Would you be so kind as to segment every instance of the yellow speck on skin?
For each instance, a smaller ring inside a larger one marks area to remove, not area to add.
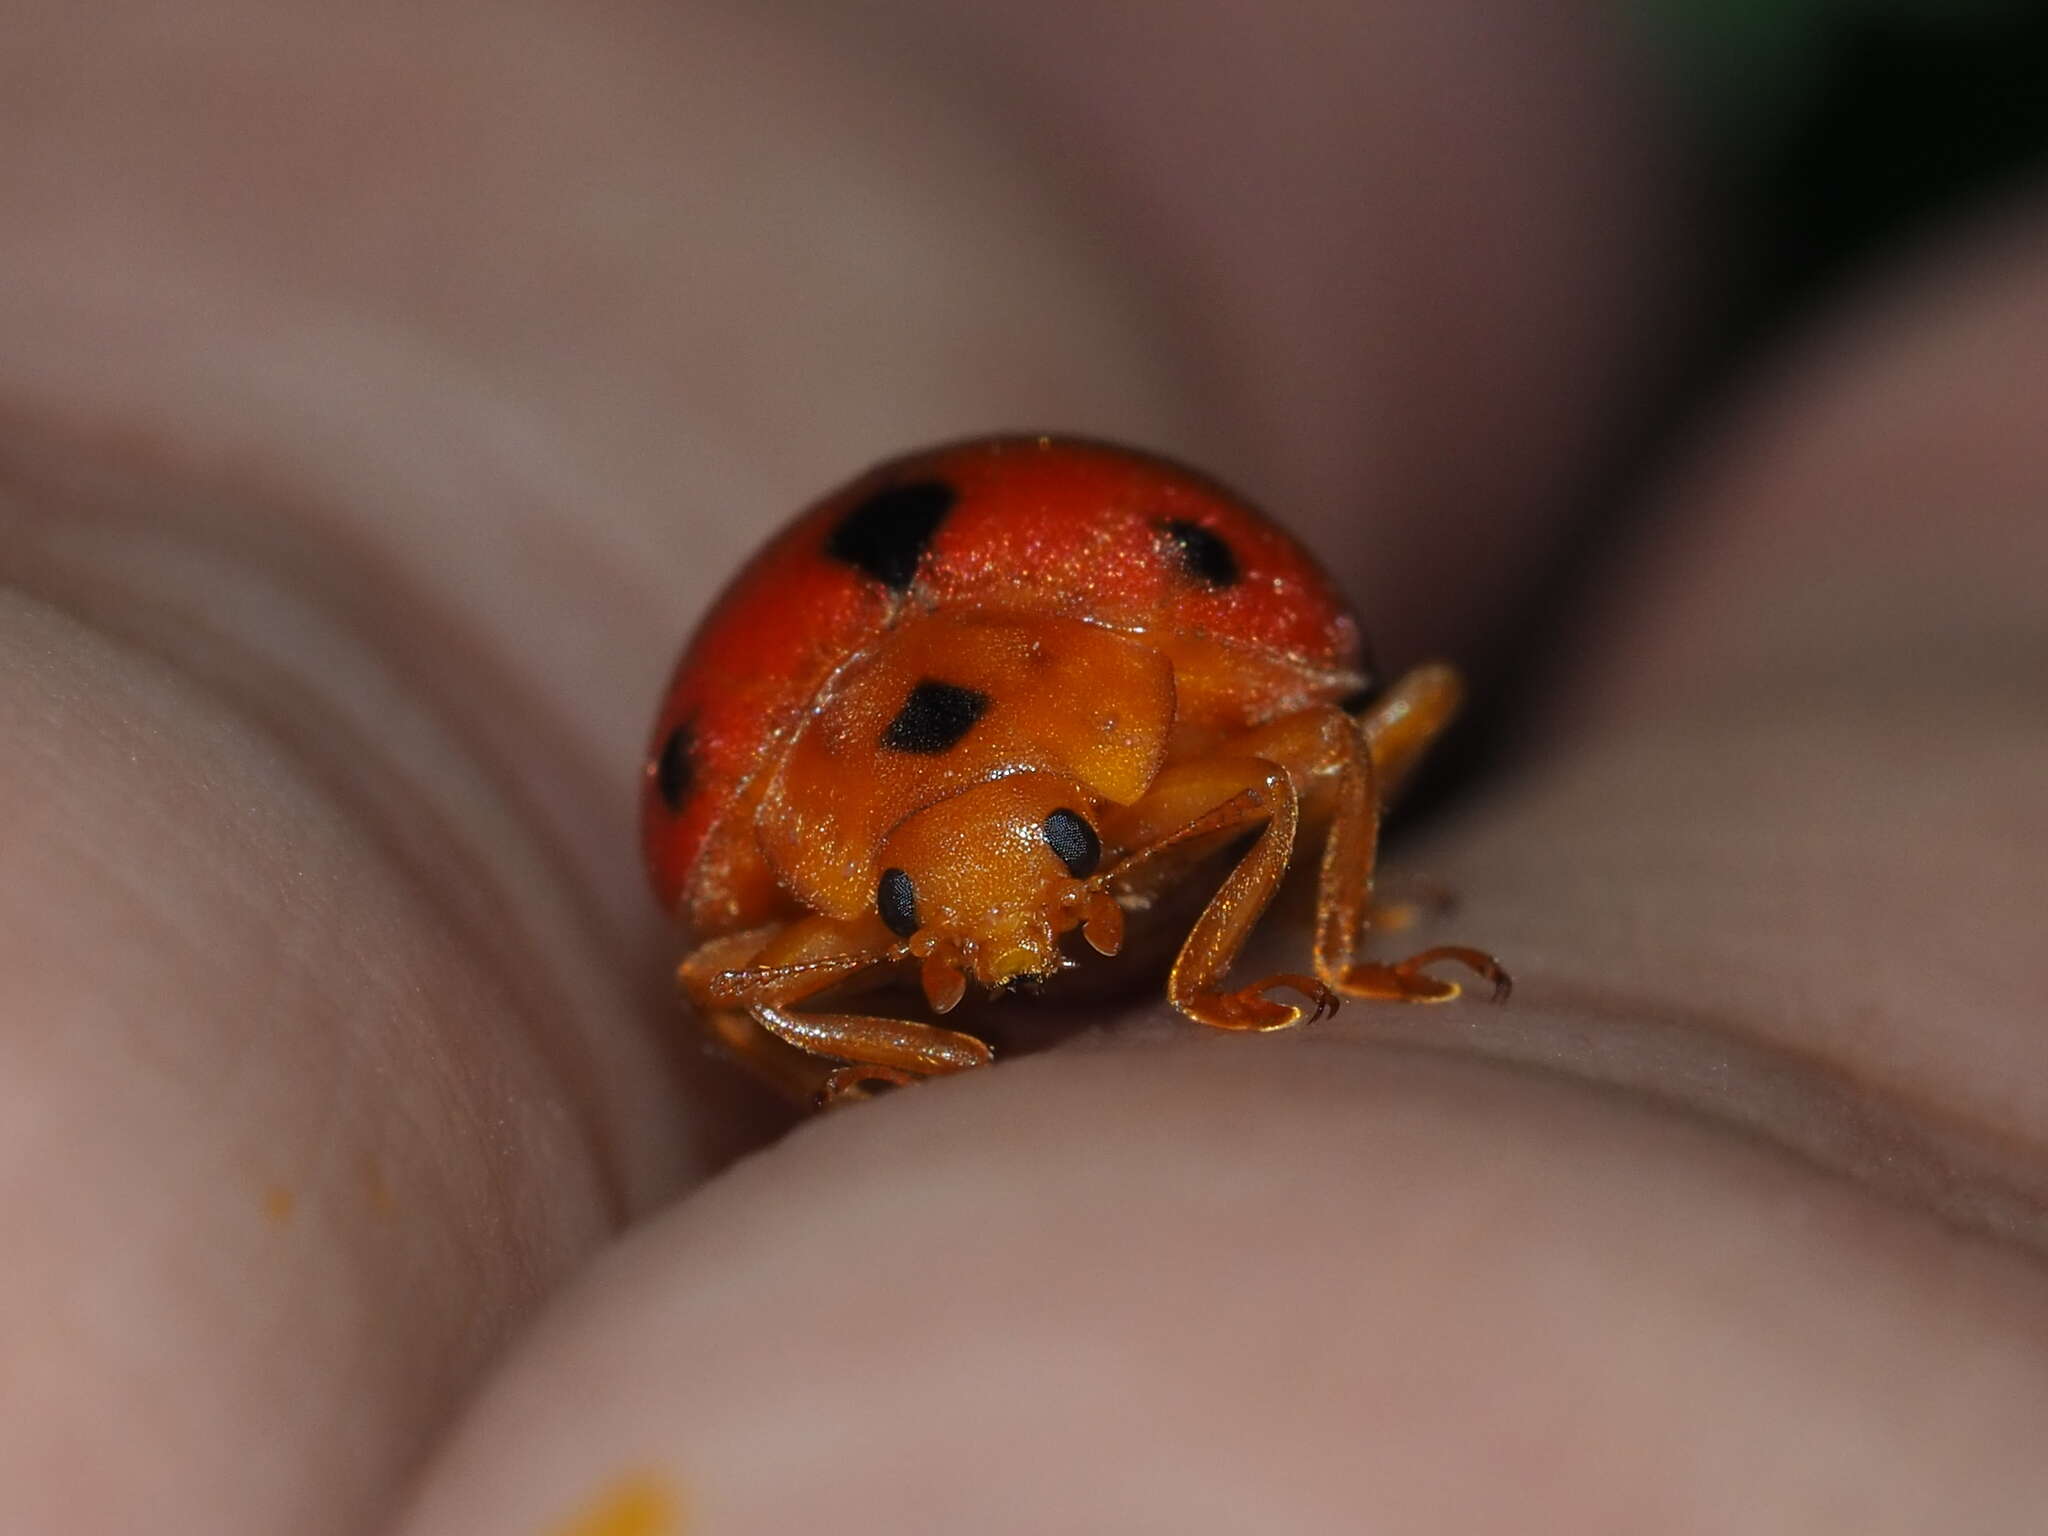
[[[296,1197],[292,1189],[280,1184],[273,1184],[265,1190],[263,1201],[264,1214],[271,1223],[281,1226],[289,1223],[295,1210]]]
[[[372,1210],[380,1217],[392,1215],[396,1210],[398,1200],[381,1163],[373,1157],[365,1161],[364,1185]]]
[[[549,1528],[548,1536],[682,1536],[683,1529],[680,1499],[663,1481],[649,1474],[635,1474],[621,1480],[603,1494],[583,1513],[558,1526]]]

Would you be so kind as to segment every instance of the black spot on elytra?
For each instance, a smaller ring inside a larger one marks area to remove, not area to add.
[[[952,749],[985,713],[991,700],[988,695],[976,690],[930,679],[917,683],[905,703],[881,735],[878,743],[888,750],[921,755],[936,755]]]
[[[1165,524],[1165,531],[1175,546],[1180,563],[1189,574],[1209,586],[1221,588],[1236,584],[1243,576],[1236,557],[1228,544],[1212,530],[1192,521],[1174,520]]]
[[[694,779],[694,765],[692,759],[693,735],[688,724],[682,724],[671,731],[661,747],[655,763],[655,781],[662,800],[672,814],[679,811],[692,786]]]
[[[898,867],[883,870],[879,881],[877,895],[877,911],[886,926],[900,937],[907,938],[913,935],[920,926],[913,885],[907,873]]]
[[[824,545],[828,556],[858,569],[895,591],[908,589],[938,527],[959,498],[954,488],[942,480],[924,480],[899,484],[877,491],[852,508],[833,528]]]
[[[1378,696],[1378,691],[1369,685],[1357,689],[1338,700],[1338,707],[1348,715],[1355,717],[1362,715],[1374,703]]]
[[[1075,879],[1081,879],[1093,873],[1100,863],[1101,847],[1098,835],[1085,819],[1071,809],[1061,808],[1049,813],[1043,824],[1044,835],[1051,849]]]

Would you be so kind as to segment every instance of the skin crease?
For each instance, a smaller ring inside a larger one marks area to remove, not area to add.
[[[181,2],[9,6],[0,145],[0,806],[0,1228],[0,1529],[28,1531],[547,1533],[647,1479],[715,1530],[2013,1530],[2044,1498],[2032,1442],[2048,1390],[2032,915],[2042,910],[2037,547],[2048,460],[2031,377],[2048,330],[2048,232],[2018,219],[1857,298],[1700,442],[1659,497],[1655,534],[1590,579],[1533,748],[1403,851],[1463,895],[1454,935],[1498,948],[1522,983],[1513,1007],[1346,1016],[1310,1035],[1224,1041],[1148,1013],[1065,1050],[835,1116],[718,1175],[759,1101],[688,1047],[632,851],[632,781],[648,712],[689,620],[764,529],[862,463],[921,440],[1025,422],[1072,426],[1181,453],[1248,486],[1335,560],[1390,660],[1531,642],[1487,625],[1558,525],[1565,492],[1659,353],[1674,226],[1652,187],[1646,93],[1596,11],[1535,23],[1511,6],[1333,8],[1248,49],[1230,15],[1182,10],[1158,53],[1143,8],[1089,35],[1086,8],[896,7],[863,39],[807,14],[605,2],[333,7]]]

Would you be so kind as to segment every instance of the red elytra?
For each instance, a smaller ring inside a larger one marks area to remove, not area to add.
[[[1098,950],[1120,944],[1124,917],[1219,842],[1261,823],[1266,830],[1191,933],[1167,989],[1181,1011],[1222,1028],[1276,1028],[1328,1010],[1340,995],[1439,1000],[1458,991],[1420,966],[1455,959],[1504,984],[1498,965],[1474,951],[1441,949],[1391,967],[1358,962],[1380,802],[1457,706],[1456,674],[1425,667],[1355,717],[1369,686],[1357,620],[1312,556],[1262,514],[1206,476],[1151,455],[1095,442],[1034,435],[953,444],[884,463],[803,513],[738,573],[685,650],[658,718],[645,768],[643,842],[657,897],[706,943],[683,967],[683,985],[725,1040],[758,1058],[777,1039],[846,1067],[827,1073],[826,1092],[842,1094],[986,1061],[980,1041],[925,1023],[794,1012],[793,1003],[896,965],[917,964],[935,1010],[949,1010],[971,978],[995,987],[1069,966],[1059,940],[1078,928]],[[1216,985],[1286,869],[1304,810],[1356,872],[1324,885],[1315,977],[1285,975],[1227,993]],[[1308,1009],[1265,996],[1276,987],[1307,993]]]

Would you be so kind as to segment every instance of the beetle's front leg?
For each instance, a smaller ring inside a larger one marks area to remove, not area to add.
[[[1105,840],[1130,852],[1107,876],[1109,883],[1127,883],[1148,864],[1170,855],[1178,864],[1256,827],[1259,833],[1195,922],[1168,975],[1168,997],[1173,1006],[1197,1022],[1232,1030],[1273,1030],[1322,1015],[1336,1003],[1329,989],[1314,977],[1280,973],[1235,990],[1225,990],[1221,983],[1279,886],[1292,857],[1299,817],[1298,796],[1286,768],[1260,757],[1231,755],[1198,759],[1168,768],[1140,800],[1105,819]],[[1266,994],[1282,990],[1299,993],[1309,1006],[1279,1001]]]
[[[1285,764],[1308,800],[1330,820],[1319,879],[1314,959],[1319,977],[1344,996],[1372,1000],[1443,1002],[1460,996],[1459,985],[1427,973],[1431,967],[1448,963],[1465,967],[1493,984],[1496,1001],[1506,996],[1510,984],[1506,972],[1492,956],[1466,946],[1439,946],[1393,962],[1365,961],[1359,954],[1375,916],[1372,900],[1380,821],[1386,800],[1452,720],[1463,693],[1455,672],[1434,664],[1408,673],[1355,722],[1333,708],[1304,711],[1260,728],[1234,743]]]
[[[1372,916],[1372,884],[1383,795],[1407,774],[1454,714],[1460,692],[1455,674],[1441,666],[1411,672],[1356,722],[1334,706],[1304,710],[1231,738],[1217,755],[1177,764],[1163,773],[1146,796],[1105,823],[1105,836],[1130,852],[1113,878],[1127,878],[1172,849],[1189,855],[1214,846],[1219,839],[1263,822],[1261,833],[1197,920],[1169,979],[1169,1001],[1196,1021],[1231,1029],[1275,1029],[1322,1015],[1341,997],[1424,1002],[1458,997],[1458,984],[1428,974],[1429,967],[1453,962],[1478,972],[1504,997],[1509,980],[1497,961],[1477,949],[1439,946],[1388,964],[1358,958]],[[1279,974],[1234,992],[1222,991],[1221,981],[1288,869],[1303,809],[1330,823],[1321,866],[1315,933],[1315,977]],[[1283,987],[1305,995],[1313,1011],[1263,995]]]
[[[838,920],[815,915],[781,927],[710,942],[684,962],[678,976],[691,1001],[717,1018],[741,1009],[772,1036],[809,1054],[848,1063],[826,1076],[818,1097],[827,1102],[846,1096],[870,1081],[899,1084],[989,1064],[993,1056],[987,1044],[972,1036],[919,1022],[854,1014],[798,1012],[793,1005],[881,966],[909,961],[908,948],[875,919]]]
[[[777,924],[711,939],[694,950],[677,968],[679,991],[690,1001],[708,1033],[727,1054],[785,1100],[806,1105],[815,1102],[825,1081],[827,1062],[766,1032],[745,1008],[712,1006],[705,1001],[704,988],[710,977],[722,971],[745,967],[784,926]]]

